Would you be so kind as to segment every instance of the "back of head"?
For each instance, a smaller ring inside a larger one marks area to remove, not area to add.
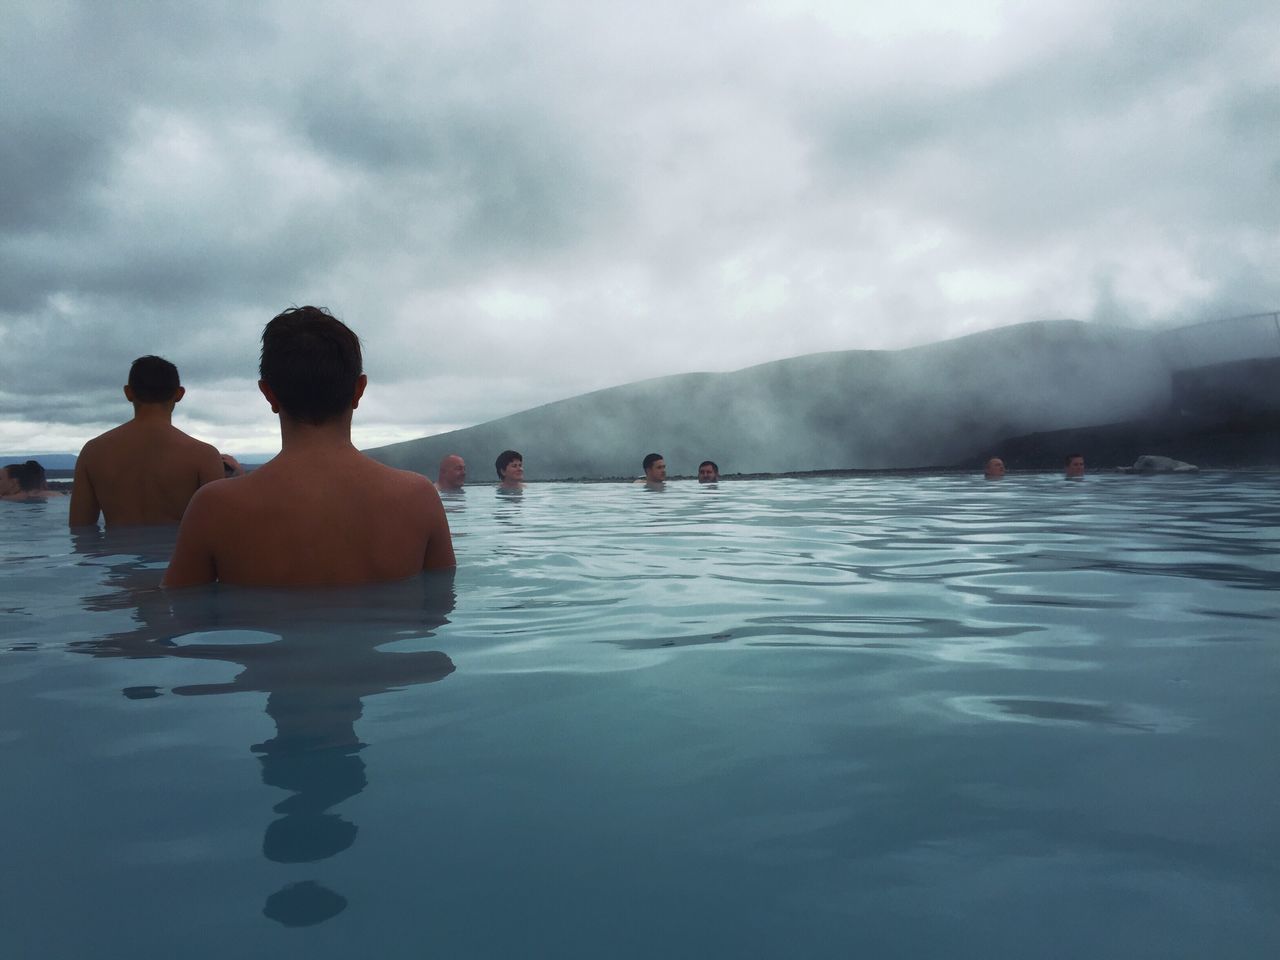
[[[259,376],[270,386],[282,411],[296,420],[317,425],[333,419],[350,408],[362,370],[362,358],[359,340],[347,326],[323,309],[311,306],[286,309],[270,321],[263,330]]]
[[[5,465],[4,469],[10,478],[18,483],[19,489],[23,492],[41,491],[47,487],[46,471],[38,461],[29,460],[24,463],[16,463]]]
[[[25,469],[24,474],[19,478],[24,490],[42,490],[47,487],[46,470],[38,461],[28,460],[24,465]]]
[[[130,368],[128,383],[133,395],[134,403],[166,403],[174,399],[180,385],[178,370],[174,364],[158,356],[148,355],[135,360]]]

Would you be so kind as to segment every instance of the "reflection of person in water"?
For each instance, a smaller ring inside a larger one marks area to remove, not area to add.
[[[407,581],[348,590],[292,591],[209,588],[172,595],[156,588],[154,567],[129,562],[112,575],[137,585],[141,569],[149,570],[150,585],[122,591],[135,602],[139,629],[72,644],[74,649],[97,657],[172,658],[235,663],[243,668],[230,682],[177,685],[170,692],[186,697],[253,691],[267,694],[266,712],[275,724],[275,736],[250,747],[260,760],[263,783],[292,792],[273,807],[280,816],[266,827],[262,855],[276,863],[310,863],[334,856],[353,844],[359,827],[332,809],[367,786],[362,742],[355,728],[366,697],[413,685],[440,681],[455,669],[447,654],[435,650],[382,651],[377,648],[394,640],[425,639],[446,622],[454,604],[453,572],[424,575]],[[288,885],[268,898],[263,913],[287,927],[321,923],[345,909],[344,897],[312,881]],[[155,687],[128,687],[124,693],[135,700],[161,695]],[[222,632],[220,640],[245,642],[186,642],[186,635]],[[81,548],[104,557],[119,547],[86,541]],[[103,597],[91,601],[99,610]]]

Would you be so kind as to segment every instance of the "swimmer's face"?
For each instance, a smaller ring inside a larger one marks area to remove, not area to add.
[[[658,482],[663,482],[666,478],[666,466],[664,460],[660,459],[653,462],[646,470],[646,478],[651,481]]]
[[[459,488],[465,485],[466,471],[465,461],[459,457],[449,459],[441,469],[441,479],[444,486],[452,488]]]
[[[522,482],[524,477],[523,460],[516,459],[507,464],[502,471],[502,482],[510,484]]]
[[[1066,476],[1071,477],[1080,477],[1084,476],[1085,470],[1085,464],[1083,456],[1073,456],[1068,460],[1066,468]]]
[[[700,483],[710,483],[718,481],[718,475],[714,467],[709,464],[704,464],[699,467],[698,472],[698,479]]]
[[[999,458],[993,458],[987,462],[985,469],[985,476],[989,479],[995,479],[1002,478],[1005,474],[1005,463]]]

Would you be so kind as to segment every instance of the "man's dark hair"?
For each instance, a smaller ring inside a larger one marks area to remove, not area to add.
[[[523,458],[521,454],[514,450],[504,450],[497,458],[495,462],[495,467],[499,478],[503,478],[503,473],[506,467],[512,462],[518,460],[522,462]]]
[[[699,464],[699,470],[704,466],[711,466],[714,471],[719,475],[719,469],[717,464],[713,461],[705,460]]]
[[[22,464],[17,463],[5,465],[4,469],[18,482],[20,489],[24,492],[36,491],[44,489],[46,485],[46,471],[38,461],[29,460]]]
[[[362,359],[359,339],[346,325],[322,308],[304,305],[287,309],[272,319],[263,330],[259,375],[270,387],[282,411],[296,420],[317,425],[333,419],[349,409],[362,371]]]
[[[1078,458],[1083,459],[1083,455],[1079,453],[1071,453],[1066,456],[1065,462],[1068,466],[1072,460]]]
[[[178,370],[174,364],[158,356],[148,355],[136,359],[130,367],[128,383],[132,391],[135,402],[148,403],[164,403],[173,399],[180,385]]]
[[[654,463],[664,459],[660,453],[650,453],[643,458],[643,468],[646,473]]]

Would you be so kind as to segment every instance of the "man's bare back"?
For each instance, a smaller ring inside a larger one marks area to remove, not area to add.
[[[212,445],[199,441],[162,420],[143,418],[130,421],[87,442],[77,459],[69,517],[71,526],[96,524],[101,511],[108,526],[178,524],[192,496],[200,486],[225,475],[219,453]]]
[[[280,420],[282,453],[256,471],[200,489],[187,508],[163,585],[174,588],[218,581],[247,586],[338,586],[404,579],[425,570],[450,568],[456,565],[446,514],[435,488],[423,475],[391,469],[358,452],[351,441],[352,416],[367,388],[358,338],[346,325],[318,307],[290,307],[269,322],[263,332],[259,389]]]
[[[100,514],[104,515],[107,526],[178,524],[191,497],[201,485],[225,476],[217,449],[172,427],[173,408],[185,397],[176,366],[164,358],[149,355],[134,360],[123,393],[135,411],[132,420],[87,442],[77,459],[69,515],[70,526],[96,525]]]
[[[439,496],[425,476],[380,465],[349,446],[344,450],[326,446],[282,454],[251,473],[200,489],[188,508],[164,583],[169,588],[218,581],[235,584],[262,586],[334,586],[403,579],[425,570],[454,567],[455,559],[447,521]]]

